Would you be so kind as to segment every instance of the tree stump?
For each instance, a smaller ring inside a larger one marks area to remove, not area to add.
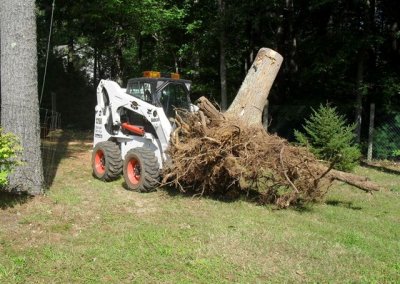
[[[226,117],[235,120],[239,120],[249,126],[258,126],[262,127],[262,115],[264,107],[266,104],[270,90],[282,64],[283,58],[280,54],[273,50],[268,48],[261,48],[258,53],[234,100],[228,109],[225,114]]]
[[[234,101],[225,113],[221,113],[204,97],[199,99],[199,111],[195,113],[178,111],[176,119],[178,127],[172,134],[174,138],[168,151],[172,161],[163,169],[164,175],[164,183],[171,183],[185,192],[190,191],[198,195],[209,194],[215,194],[227,196],[237,196],[244,193],[248,195],[250,191],[258,193],[258,202],[275,204],[281,208],[305,202],[313,202],[322,198],[326,193],[331,183],[335,179],[342,180],[368,191],[374,190],[378,187],[360,178],[335,171],[318,161],[306,148],[293,146],[284,139],[274,135],[268,135],[262,125],[262,112],[274,80],[280,68],[283,58],[277,52],[263,47],[259,52],[240,89]]]

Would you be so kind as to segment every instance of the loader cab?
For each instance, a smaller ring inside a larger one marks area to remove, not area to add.
[[[175,118],[175,109],[185,109],[190,110],[191,103],[190,100],[190,93],[191,81],[180,79],[179,74],[174,73],[168,74],[163,74],[159,72],[151,71],[145,71],[142,78],[136,78],[128,80],[126,91],[128,94],[153,105],[163,108],[165,113],[168,118]]]

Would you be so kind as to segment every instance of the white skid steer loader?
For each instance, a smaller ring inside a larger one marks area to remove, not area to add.
[[[191,85],[191,81],[180,79],[179,74],[173,73],[166,75],[153,71],[146,71],[141,78],[128,79],[127,89],[122,88],[115,82],[108,80],[101,80],[97,89],[97,104],[95,110],[95,122],[92,161],[93,175],[97,178],[104,181],[111,181],[118,178],[122,172],[127,188],[143,192],[154,191],[159,183],[161,170],[168,158],[165,152],[169,144],[171,133],[174,127],[175,108],[195,111],[197,107],[191,104],[189,95]]]

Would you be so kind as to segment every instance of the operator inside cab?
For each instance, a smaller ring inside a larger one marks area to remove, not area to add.
[[[139,99],[151,104],[153,103],[151,93],[151,83],[147,82],[131,81],[131,79],[128,83],[127,89],[126,91],[128,94],[133,96]]]
[[[189,104],[188,100],[187,95],[182,85],[172,83],[167,85],[164,89],[161,90],[160,101],[165,113],[168,118],[175,118],[175,109],[189,109]]]
[[[144,93],[144,100],[147,102],[151,102],[152,100],[151,94],[150,90],[146,89]]]
[[[156,71],[145,71],[142,78],[129,79],[126,91],[128,94],[146,102],[163,108],[166,116],[170,119],[175,117],[175,109],[190,109],[190,98],[189,96],[191,81],[180,79],[180,75],[176,73],[166,74],[162,74]]]

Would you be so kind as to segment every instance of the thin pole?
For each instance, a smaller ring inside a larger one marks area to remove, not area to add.
[[[46,60],[42,86],[40,98],[39,105],[41,105],[43,96],[46,78],[47,72],[48,63],[50,46],[51,40],[52,31],[54,14],[55,6],[55,0],[53,0],[52,7],[51,19],[49,32],[47,48],[46,55]]]
[[[374,126],[375,108],[375,104],[373,103],[371,103],[370,108],[370,113],[369,130],[368,145],[367,160],[370,161],[372,160],[373,148],[373,142]]]

